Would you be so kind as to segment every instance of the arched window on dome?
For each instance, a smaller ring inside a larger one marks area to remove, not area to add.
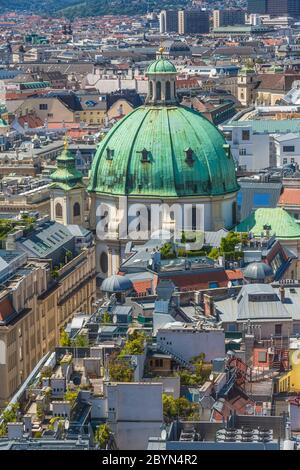
[[[168,81],[166,82],[165,97],[166,101],[167,101],[171,100],[171,86],[170,81]]]
[[[149,98],[152,99],[153,97],[153,83],[154,82],[150,81],[149,86]]]
[[[55,217],[58,218],[62,218],[63,214],[62,205],[59,203],[58,202],[55,206]]]
[[[79,216],[80,216],[81,211],[80,204],[77,202],[76,202],[73,207],[73,215],[74,217]]]
[[[161,83],[159,80],[156,84],[156,98],[157,100],[161,100]]]

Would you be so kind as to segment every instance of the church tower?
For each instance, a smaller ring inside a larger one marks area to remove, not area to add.
[[[52,181],[50,188],[51,210],[51,219],[56,221],[65,225],[72,224],[81,225],[85,224],[84,216],[85,188],[82,179],[82,173],[75,168],[75,159],[69,150],[67,140],[64,144],[64,149],[60,156],[57,157],[57,167],[50,177]]]
[[[238,99],[243,106],[249,106],[255,102],[255,88],[257,84],[256,77],[256,73],[253,67],[249,64],[245,65],[239,72],[237,81],[238,87]]]

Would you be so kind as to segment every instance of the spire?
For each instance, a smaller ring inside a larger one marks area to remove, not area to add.
[[[53,185],[57,186],[58,185],[65,189],[71,189],[75,187],[82,186],[82,180],[83,176],[81,172],[76,169],[75,163],[75,159],[73,155],[69,149],[69,144],[66,137],[64,143],[64,148],[61,154],[56,158],[57,166],[56,170],[52,173],[50,177],[53,182]]]

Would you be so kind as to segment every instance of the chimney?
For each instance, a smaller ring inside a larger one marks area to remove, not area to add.
[[[212,296],[208,295],[209,294],[204,294],[204,315],[207,317],[216,315],[215,314],[214,301]]]
[[[285,301],[285,288],[281,285],[279,289],[281,303],[284,303]]]

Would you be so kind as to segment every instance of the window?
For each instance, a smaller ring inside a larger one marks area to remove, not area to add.
[[[100,257],[100,265],[101,271],[105,274],[107,273],[108,269],[108,257],[106,252],[102,252],[101,256]]]
[[[80,204],[77,202],[76,202],[73,207],[73,215],[74,217],[79,216],[80,216]]]
[[[292,152],[292,154],[295,150],[295,147],[293,146],[283,146],[283,152]]]
[[[259,351],[258,354],[258,362],[261,363],[265,363],[267,359],[267,352],[265,351]]]
[[[246,141],[250,140],[250,131],[248,130],[243,130],[242,133],[242,140]]]
[[[287,164],[287,158],[283,158],[283,164]]]
[[[46,115],[50,118],[53,118],[53,113],[49,113]]]
[[[39,109],[42,110],[48,110],[48,104],[46,103],[42,103],[39,105]]]
[[[295,158],[292,158],[290,159],[291,163],[295,163]]]
[[[153,83],[154,82],[150,81],[149,88],[149,96],[151,100],[153,96]]]
[[[167,101],[171,99],[171,86],[169,81],[166,82],[166,87],[165,98]]]
[[[282,334],[282,324],[275,324],[275,335],[277,336],[281,336]]]
[[[239,155],[241,156],[245,156],[246,154],[246,149],[244,148],[240,148],[239,151]]]
[[[62,206],[60,203],[57,203],[55,207],[55,217],[60,218],[62,218],[63,215]]]
[[[156,98],[157,100],[161,100],[161,82],[159,82],[161,81],[157,82],[156,87]]]
[[[228,141],[232,141],[232,131],[225,131],[224,134],[225,139]]]

